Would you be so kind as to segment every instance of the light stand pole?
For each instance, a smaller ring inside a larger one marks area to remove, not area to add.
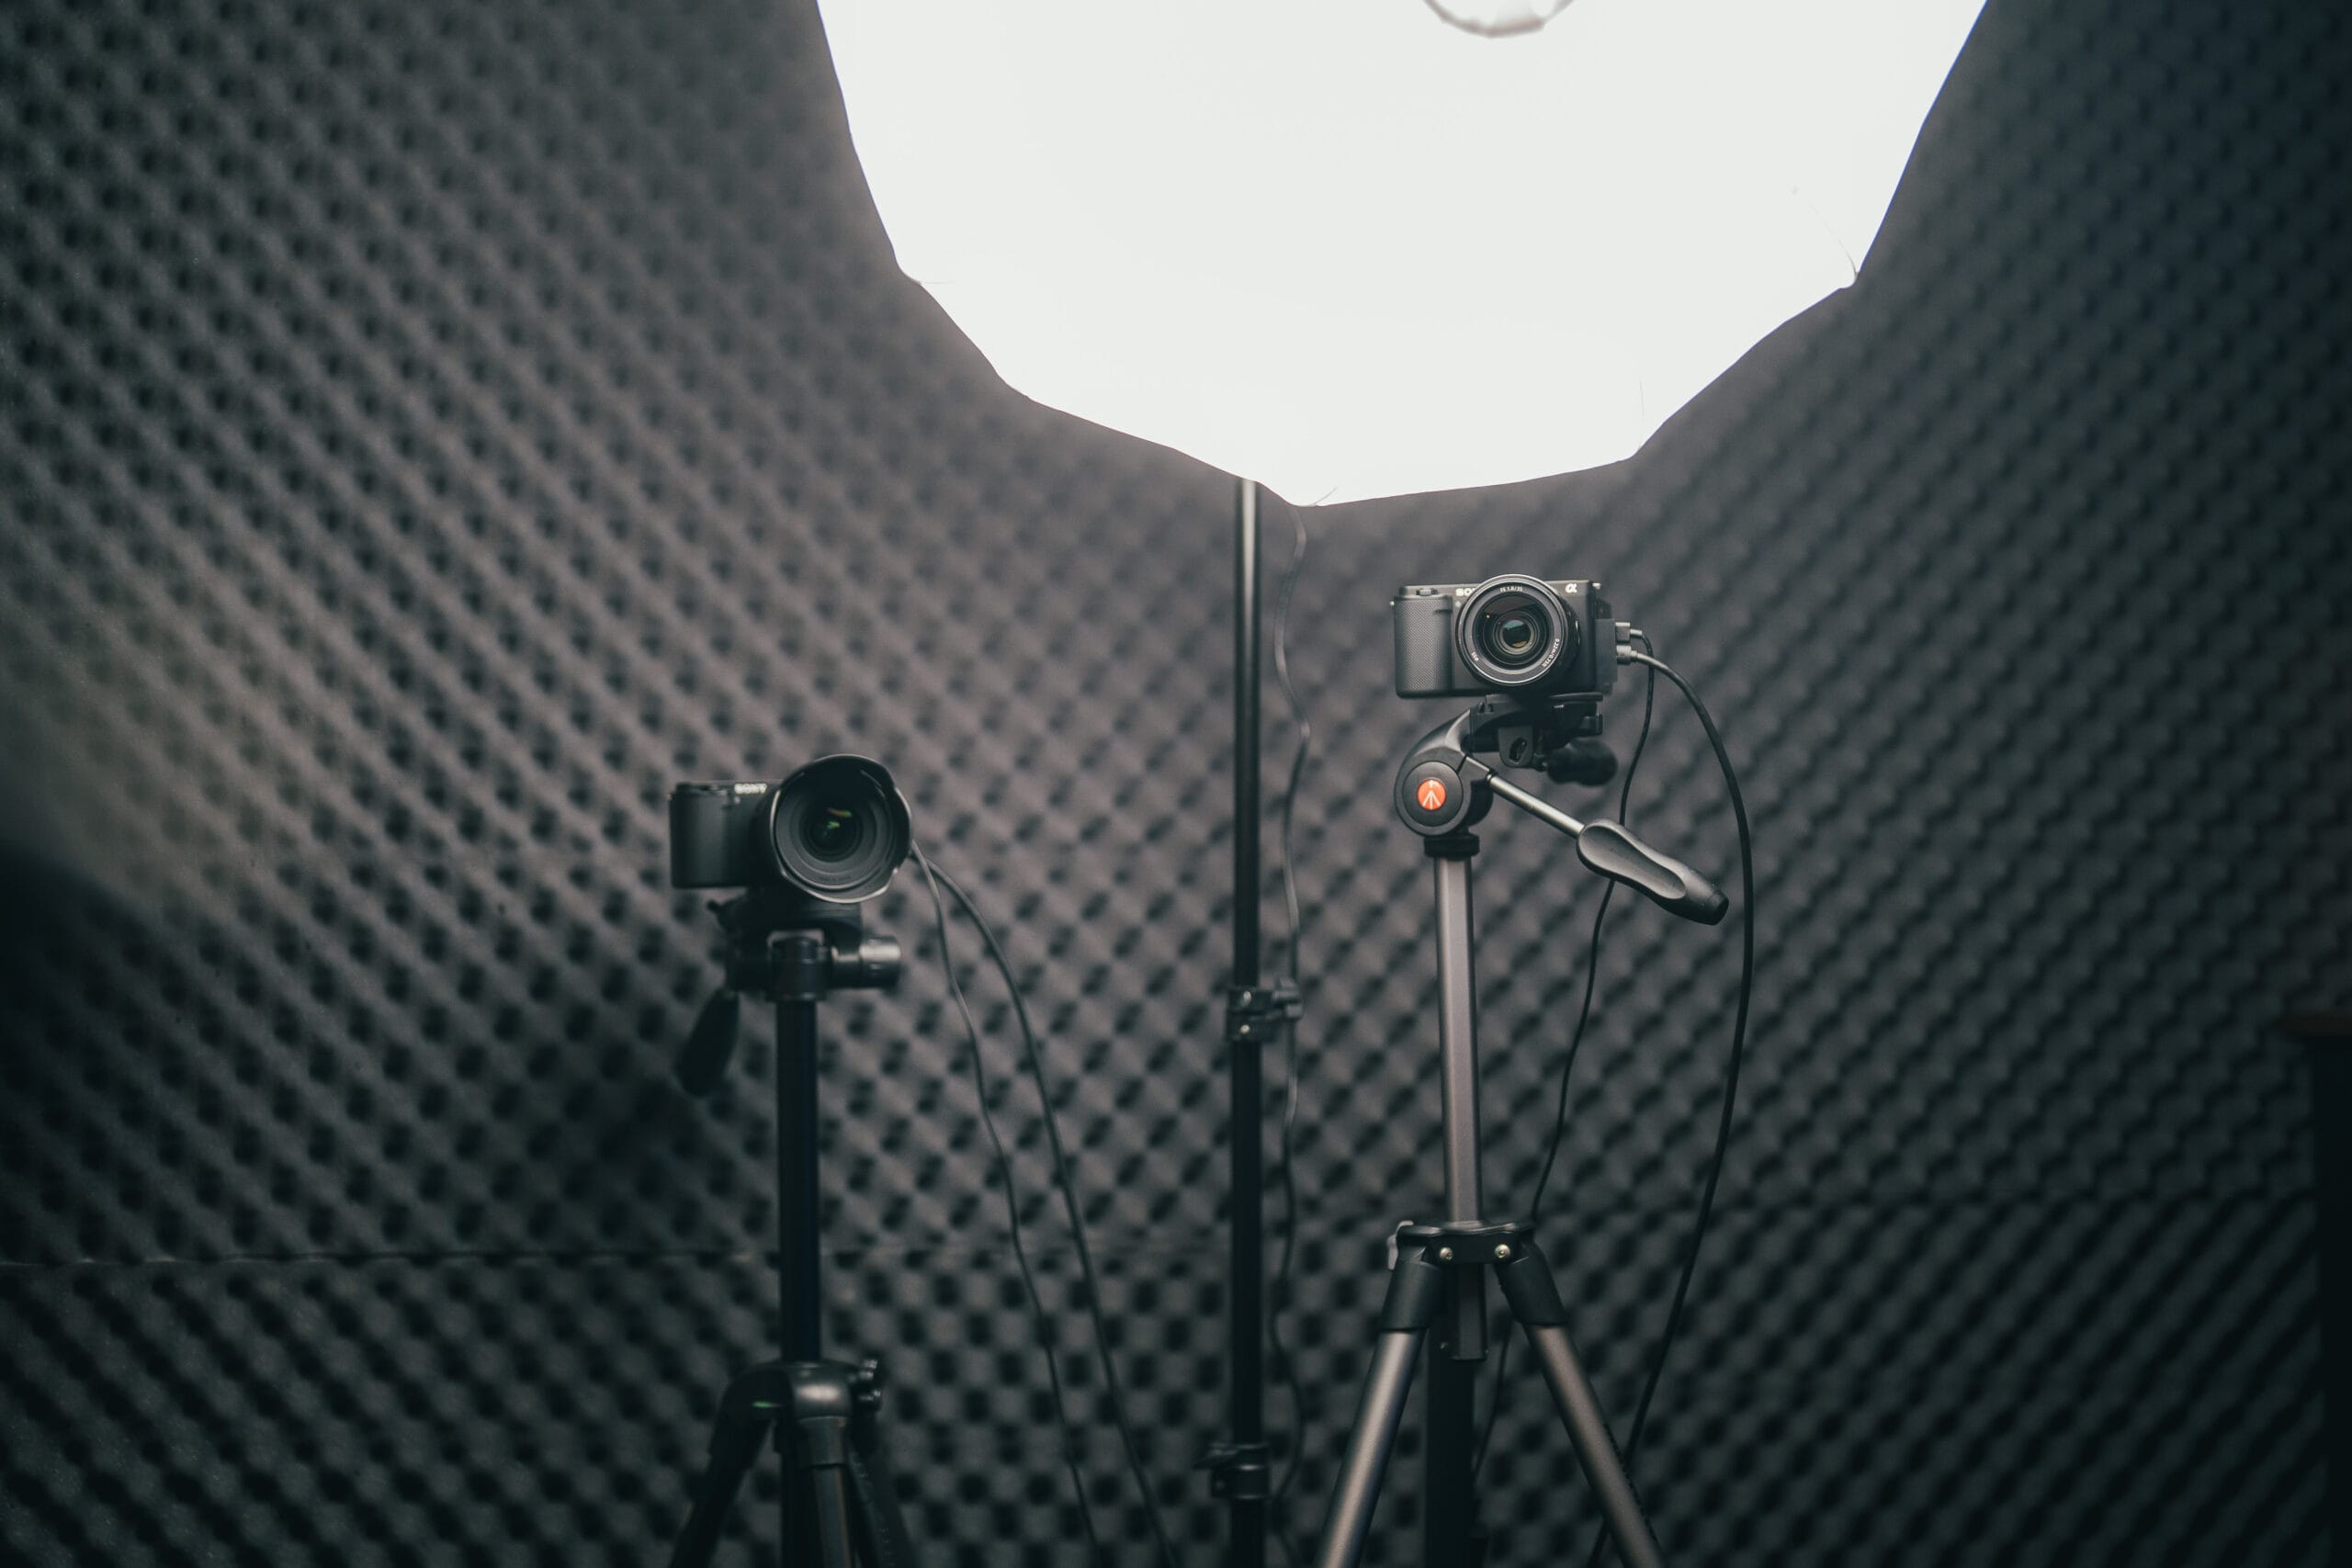
[[[1227,1562],[1231,1568],[1263,1568],[1272,1472],[1264,1437],[1263,1085],[1263,1047],[1289,1016],[1293,993],[1287,983],[1268,984],[1262,976],[1261,921],[1261,663],[1260,486],[1244,479],[1236,487],[1234,709],[1235,718],[1232,960],[1225,1022],[1229,1074],[1229,1432],[1204,1459],[1213,1495],[1227,1502],[1230,1513]]]
[[[1268,1466],[1263,1438],[1262,1042],[1251,1018],[1261,975],[1260,651],[1261,616],[1259,486],[1244,479],[1237,486],[1236,524],[1234,863],[1231,989],[1227,1010],[1231,1114],[1230,1122],[1231,1287],[1230,1344],[1233,1463],[1227,1475],[1231,1512],[1230,1561],[1234,1568],[1260,1568],[1263,1562]]]

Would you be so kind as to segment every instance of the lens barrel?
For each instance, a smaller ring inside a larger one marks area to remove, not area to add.
[[[911,836],[909,812],[885,768],[867,758],[844,754],[820,759],[799,769],[776,787],[771,798],[767,837],[775,867],[785,880],[824,900],[841,903],[860,902],[884,891],[910,851]]]
[[[1492,578],[1478,585],[1462,601],[1454,617],[1453,635],[1458,659],[1486,685],[1505,691],[1531,686],[1543,682],[1577,645],[1581,634],[1576,615],[1547,582],[1532,577],[1511,574]]]

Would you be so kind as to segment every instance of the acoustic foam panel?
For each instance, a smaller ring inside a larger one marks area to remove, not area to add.
[[[715,973],[707,919],[665,886],[663,795],[675,779],[766,774],[853,746],[897,771],[925,840],[1000,923],[1045,1036],[1143,1452],[1188,1563],[1216,1562],[1224,1517],[1187,1466],[1221,1432],[1230,481],[1014,398],[888,260],[807,6],[18,6],[0,50],[0,321],[13,369],[0,452],[0,793],[12,844],[0,986],[0,1542],[24,1562],[648,1560],[677,1524],[719,1388],[771,1345],[773,1065],[759,1024],[716,1096],[685,1101],[665,1068]],[[1306,1392],[1304,1459],[1283,1518],[1312,1535],[1368,1351],[1385,1232],[1435,1201],[1438,1126],[1427,869],[1386,803],[1396,756],[1436,715],[1389,694],[1388,590],[1513,569],[1598,576],[1724,719],[1758,823],[1760,977],[1737,1136],[1687,1327],[1635,1468],[1677,1561],[2322,1562],[2326,1554],[2305,1084],[2267,1021],[2344,987],[2346,589],[2345,25],[2324,7],[1995,3],[1931,122],[1863,284],[1779,333],[1624,466],[1537,484],[1314,513],[1289,649],[1316,737],[1294,844],[1302,893],[1298,1258],[1284,1326]],[[900,988],[826,1008],[827,1297],[834,1345],[890,1362],[893,1432],[918,1531],[940,1561],[1078,1562],[1083,1551],[927,908],[910,879],[871,908],[910,950]],[[1544,1226],[1585,1352],[1622,1425],[1657,1338],[1713,1125],[1738,941],[1619,902]],[[1521,1207],[1541,1157],[1597,889],[1539,826],[1496,818],[1478,865],[1489,1190]],[[1145,1560],[1009,1011],[968,931],[959,937],[1101,1521],[1118,1562]],[[1487,1480],[1497,1563],[1550,1562],[1591,1527],[1563,1440],[1517,1386]],[[1710,754],[1668,694],[1633,806],[1644,836],[1730,880],[1731,827]],[[1371,1555],[1417,1560],[1418,1434],[1408,1426]],[[774,1551],[773,1461],[737,1512],[730,1551]],[[1631,739],[1639,685],[1621,686],[1610,733]],[[1270,699],[1269,784],[1290,739]]]

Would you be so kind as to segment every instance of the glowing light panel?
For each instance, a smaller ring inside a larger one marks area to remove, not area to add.
[[[1305,504],[1511,481],[1620,460],[1773,328],[1857,277],[1933,101],[1983,0],[1575,0],[1535,29],[1487,37],[1448,23],[1417,0],[820,0],[858,153],[901,269],[928,290],[1012,387],[1043,403],[1181,450]]]

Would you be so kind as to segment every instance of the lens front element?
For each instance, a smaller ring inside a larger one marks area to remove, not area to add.
[[[856,802],[815,802],[804,813],[800,830],[803,846],[818,860],[837,863],[851,856],[865,839],[865,819]]]
[[[1488,657],[1504,669],[1518,669],[1540,656],[1549,629],[1548,620],[1540,609],[1517,600],[1517,595],[1505,595],[1481,614],[1476,634]]]

